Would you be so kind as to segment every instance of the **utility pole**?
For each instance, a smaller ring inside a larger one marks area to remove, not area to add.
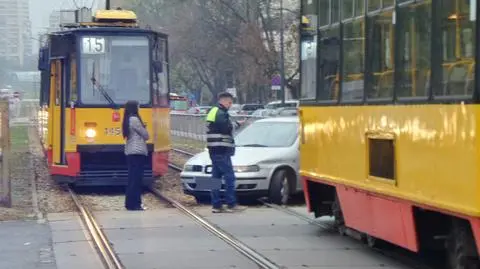
[[[283,0],[280,0],[280,23],[281,21],[280,30],[280,66],[281,86],[281,91],[280,89],[281,95],[281,101],[282,105],[285,104],[285,78],[284,57],[284,31],[283,10]]]
[[[106,0],[106,9],[109,10],[110,10],[110,0]]]

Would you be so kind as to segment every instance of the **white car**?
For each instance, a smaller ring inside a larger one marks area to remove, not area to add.
[[[258,198],[267,196],[271,202],[278,204],[286,204],[291,196],[302,191],[302,186],[299,176],[299,141],[298,132],[299,122],[297,117],[279,117],[273,118],[261,119],[252,123],[235,136],[236,149],[235,154],[232,158],[236,179],[236,188],[238,198]],[[181,178],[185,194],[194,196],[199,203],[210,199],[210,189],[202,188],[197,188],[197,179],[203,180],[211,178],[211,162],[208,150],[197,154],[187,161],[181,174]],[[222,184],[222,193],[224,185]]]

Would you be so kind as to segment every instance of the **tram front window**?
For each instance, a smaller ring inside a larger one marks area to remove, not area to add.
[[[104,90],[114,103],[119,105],[124,104],[129,100],[136,100],[143,104],[150,104],[150,66],[149,43],[147,37],[143,36],[83,36],[80,43],[82,48],[81,55],[81,101],[83,104],[96,105],[105,105],[110,103],[101,91]],[[94,78],[95,83],[91,82]]]

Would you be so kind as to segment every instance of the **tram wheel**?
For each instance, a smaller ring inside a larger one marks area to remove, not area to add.
[[[449,269],[480,269],[480,261],[478,256],[473,234],[467,222],[462,220],[454,219],[451,231],[447,239],[446,244],[448,255]]]
[[[363,241],[371,248],[383,248],[387,246],[386,242],[383,240],[367,234],[365,234]]]
[[[343,212],[342,212],[340,203],[338,197],[338,196],[335,192],[335,196],[334,201],[332,204],[332,210],[335,220],[334,224],[340,235],[345,236],[346,234],[346,227],[344,221]]]

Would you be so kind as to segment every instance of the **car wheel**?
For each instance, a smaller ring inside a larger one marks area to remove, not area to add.
[[[290,179],[288,178],[286,170],[278,170],[273,175],[270,183],[269,194],[269,200],[273,203],[281,205],[286,205],[290,198],[291,192],[290,183]]]

